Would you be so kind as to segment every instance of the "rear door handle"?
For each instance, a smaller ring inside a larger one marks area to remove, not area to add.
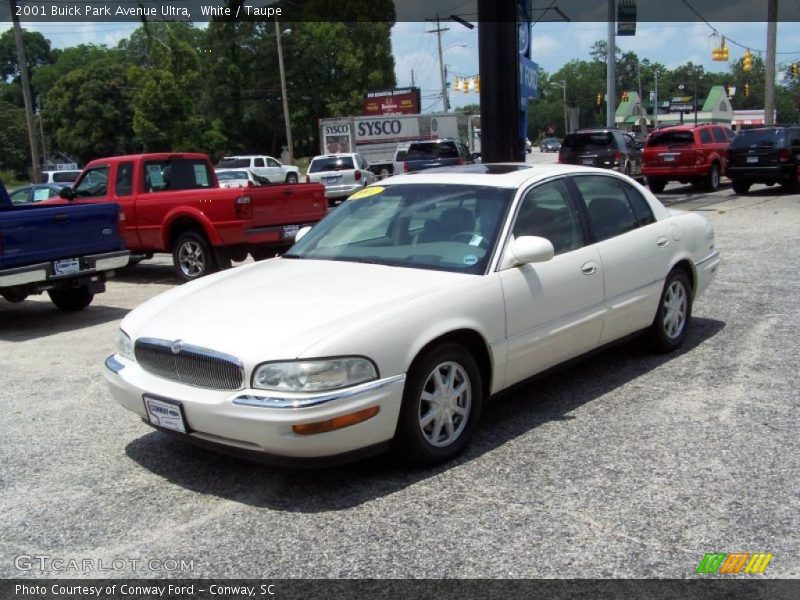
[[[597,270],[597,264],[592,261],[583,264],[581,268],[581,272],[585,275],[590,275],[594,274]]]
[[[666,237],[662,237],[657,240],[657,246],[662,248],[668,246],[669,242],[668,238]]]

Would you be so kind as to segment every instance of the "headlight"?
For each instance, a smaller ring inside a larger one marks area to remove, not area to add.
[[[365,358],[353,357],[265,363],[258,366],[254,371],[252,385],[255,388],[292,392],[307,392],[332,390],[351,386],[377,379],[378,375],[377,369],[371,361]]]
[[[116,345],[118,354],[130,360],[135,360],[133,345],[130,338],[122,329],[118,329],[116,336]]]

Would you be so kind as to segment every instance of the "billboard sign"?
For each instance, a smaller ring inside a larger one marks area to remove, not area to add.
[[[363,115],[387,115],[418,114],[420,111],[420,89],[415,87],[405,88],[367,92],[364,98]]]

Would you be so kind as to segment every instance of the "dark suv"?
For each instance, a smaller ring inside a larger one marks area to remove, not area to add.
[[[587,129],[568,134],[564,139],[559,150],[558,163],[583,165],[616,170],[635,178],[640,178],[642,174],[642,159],[641,144],[629,133],[613,129]]]
[[[794,191],[798,189],[798,154],[800,154],[800,126],[776,126],[774,127],[743,130],[733,139],[728,149],[728,161],[726,173],[732,182],[734,192],[738,194],[746,194],[753,183],[764,183],[768,185],[779,183]]]
[[[412,172],[430,168],[474,163],[466,145],[458,140],[450,139],[437,139],[435,140],[424,140],[412,142],[408,147],[403,168],[404,172]]]

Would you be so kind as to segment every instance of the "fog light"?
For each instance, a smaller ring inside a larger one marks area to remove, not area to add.
[[[379,413],[379,406],[372,407],[324,421],[319,422],[293,425],[292,429],[295,434],[302,435],[312,435],[327,432],[357,424],[367,420]]]

